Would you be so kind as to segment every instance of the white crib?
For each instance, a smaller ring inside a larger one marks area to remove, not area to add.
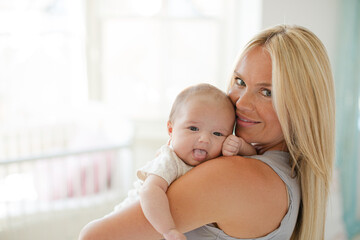
[[[131,184],[133,165],[131,150],[132,146],[131,140],[117,144],[106,143],[101,146],[85,148],[70,148],[65,146],[68,142],[75,130],[72,128],[59,134],[59,127],[55,127],[50,131],[42,131],[42,140],[37,139],[33,133],[30,141],[28,135],[11,134],[14,139],[10,139],[10,135],[2,134],[2,148],[7,150],[7,159],[0,159],[0,240],[55,239],[77,239],[80,230],[86,223],[107,213],[124,197]],[[42,146],[42,150],[36,149],[35,144]],[[6,156],[3,151],[2,156]]]
[[[70,143],[76,139],[75,135],[85,135],[77,133],[77,127],[72,125],[44,127],[37,129],[32,128],[9,134],[0,131],[0,240],[76,240],[81,229],[85,224],[110,212],[116,204],[124,198],[134,179],[135,168],[139,167],[155,153],[157,148],[166,142],[166,135],[162,136],[164,124],[137,122],[135,128],[138,136],[127,138],[127,141],[114,144],[101,140],[102,145],[86,147]],[[347,239],[341,219],[340,198],[337,179],[335,178],[331,190],[325,240],[343,240]],[[89,140],[88,134],[85,138],[81,137],[80,142],[84,143]],[[149,129],[155,130],[150,134]]]

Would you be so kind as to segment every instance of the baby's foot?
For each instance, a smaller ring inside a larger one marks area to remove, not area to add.
[[[186,239],[185,235],[180,232],[179,231],[175,229],[171,229],[166,233],[162,235],[164,236],[166,240],[186,240]]]

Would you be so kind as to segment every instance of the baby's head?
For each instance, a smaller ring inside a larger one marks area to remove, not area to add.
[[[184,89],[177,97],[172,107],[167,125],[172,147],[178,156],[186,163],[193,166],[205,161],[221,155],[222,145],[227,136],[232,134],[234,125],[235,117],[234,107],[227,95],[217,88],[209,84],[200,84]]]

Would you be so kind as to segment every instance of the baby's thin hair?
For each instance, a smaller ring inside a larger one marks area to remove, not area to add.
[[[231,101],[227,94],[216,87],[210,84],[206,83],[199,83],[201,84],[194,85],[186,88],[178,94],[172,106],[169,117],[169,122],[173,122],[175,118],[175,116],[181,106],[188,100],[192,97],[195,96],[204,95],[211,96],[218,101],[224,102],[223,103],[232,105]]]

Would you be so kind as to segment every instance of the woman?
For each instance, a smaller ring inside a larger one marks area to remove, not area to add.
[[[173,218],[178,229],[186,233],[187,239],[303,239],[323,239],[326,207],[334,156],[334,127],[335,109],[333,80],[329,62],[325,48],[315,35],[302,27],[281,25],[262,31],[249,42],[236,64],[229,88],[229,95],[236,109],[237,119],[235,133],[246,141],[253,144],[259,154],[248,158],[238,156],[217,158],[200,165],[177,180],[171,185],[167,193]],[[161,235],[156,232],[146,220],[138,202],[122,211],[90,223],[81,232],[80,239],[160,239]]]

